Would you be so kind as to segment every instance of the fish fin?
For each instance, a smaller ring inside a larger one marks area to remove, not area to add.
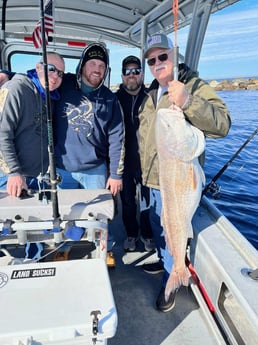
[[[182,267],[180,270],[176,270],[173,265],[173,267],[166,285],[165,290],[165,300],[168,301],[170,294],[178,289],[181,285],[188,286],[189,284],[189,275],[186,266]]]

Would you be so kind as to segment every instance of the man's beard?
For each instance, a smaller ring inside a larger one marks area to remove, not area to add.
[[[136,81],[136,83],[128,85],[126,84],[124,84],[124,88],[128,91],[135,91],[139,89],[141,85],[141,83],[137,83]]]

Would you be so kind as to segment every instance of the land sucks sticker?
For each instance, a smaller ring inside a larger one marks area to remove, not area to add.
[[[16,279],[35,278],[39,278],[46,277],[55,276],[56,272],[56,268],[54,267],[50,267],[52,268],[41,268],[31,269],[15,270],[12,272],[11,279]]]

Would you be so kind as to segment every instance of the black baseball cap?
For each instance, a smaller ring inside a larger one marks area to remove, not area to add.
[[[129,56],[127,56],[122,62],[122,69],[125,69],[127,65],[131,64],[135,64],[136,65],[141,69],[141,62],[139,58],[135,56],[131,55]]]

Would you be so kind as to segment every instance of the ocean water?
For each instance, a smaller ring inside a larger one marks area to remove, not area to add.
[[[214,202],[216,206],[237,228],[252,244],[258,250],[258,132],[241,151],[216,181],[220,191],[215,199],[210,193],[206,195]],[[258,90],[240,90],[236,91],[222,91],[217,93],[226,103],[230,111],[232,121],[232,125],[229,133],[225,138],[215,139],[207,139],[206,152],[205,172],[206,176],[206,183],[209,183],[216,175],[228,162],[232,157],[245,142],[254,133],[258,126]]]

